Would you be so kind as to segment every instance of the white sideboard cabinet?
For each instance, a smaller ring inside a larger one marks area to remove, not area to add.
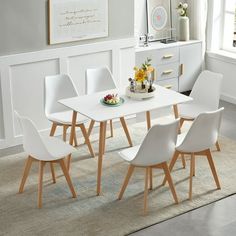
[[[157,80],[154,82],[160,85],[170,88],[176,91],[183,92],[191,90],[196,79],[201,71],[202,67],[202,45],[201,41],[192,40],[185,42],[178,42],[170,44],[163,44],[159,42],[155,42],[151,43],[148,47],[136,47],[135,54],[136,66],[141,66],[147,58],[152,58],[151,65],[155,68],[156,72],[156,76]]]

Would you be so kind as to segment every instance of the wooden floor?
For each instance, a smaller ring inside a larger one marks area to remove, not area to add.
[[[161,236],[203,236],[236,236],[236,195],[234,195],[219,201],[184,214],[180,216],[174,218],[139,231],[130,235],[134,236],[152,236],[156,235]],[[225,106],[221,128],[221,135],[228,137],[232,139],[236,140],[236,105],[224,102],[221,102],[220,106]]]

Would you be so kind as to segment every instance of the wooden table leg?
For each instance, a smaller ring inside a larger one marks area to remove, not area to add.
[[[175,119],[178,119],[179,117],[178,107],[176,103],[174,106],[173,104],[173,107]],[[181,128],[182,124],[179,125],[179,129],[178,133],[180,134],[181,132]]]
[[[151,120],[150,111],[146,111],[146,117],[147,125],[147,129],[148,131],[151,127]]]
[[[104,136],[103,149],[103,156],[105,152],[106,139],[106,135],[107,125],[107,121],[105,121],[104,124],[104,129],[103,133],[104,131]]]
[[[101,182],[102,168],[103,154],[104,150],[105,134],[105,128],[106,122],[100,122],[99,140],[99,149],[98,162],[97,179],[97,196],[99,196],[101,192]]]
[[[73,146],[73,143],[75,135],[76,122],[77,118],[77,112],[75,111],[73,111],[72,122],[71,128],[71,132],[70,137],[69,144]],[[70,167],[71,155],[72,154],[68,155],[67,166],[69,172]]]

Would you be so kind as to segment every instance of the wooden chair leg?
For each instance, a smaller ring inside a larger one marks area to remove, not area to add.
[[[194,154],[193,156],[193,176],[195,176],[195,168],[196,164],[195,166],[196,159]]]
[[[150,111],[146,111],[146,119],[147,125],[147,129],[148,131],[151,127],[151,118]]]
[[[24,190],[24,186],[30,171],[33,160],[33,158],[29,156],[26,161],[24,170],[23,175],[19,189],[19,193],[22,193]]]
[[[110,120],[110,127],[111,137],[113,137],[113,122],[114,121]]]
[[[146,172],[145,170],[145,179],[144,194],[144,209],[143,214],[146,215],[147,213],[147,204],[148,190],[148,182],[149,172],[150,172],[149,168],[145,168]]]
[[[216,145],[217,151],[221,151],[221,150],[218,140],[215,145]]]
[[[130,165],[128,169],[128,171],[124,181],[118,197],[118,200],[121,200],[123,196],[125,190],[127,186],[131,176],[132,176],[132,174],[134,170],[135,166],[131,165]]]
[[[162,164],[163,168],[163,169],[167,180],[169,184],[170,189],[172,193],[174,199],[177,204],[179,203],[177,195],[175,189],[172,179],[171,175],[170,174],[169,168],[167,164],[167,162],[166,162]]]
[[[68,155],[66,159],[67,165],[67,169],[69,173],[71,161],[71,155]]]
[[[175,151],[174,155],[169,165],[169,171],[171,172],[177,160],[180,153],[177,151]],[[163,187],[165,185],[167,180],[165,175],[163,182],[162,183]]]
[[[50,135],[50,136],[54,136],[57,126],[57,124],[55,123],[53,123],[51,128]],[[50,166],[52,175],[53,183],[56,183],[55,172],[54,171],[53,162]],[[63,128],[63,140],[65,141],[67,140],[64,140],[64,125]]]
[[[62,170],[67,182],[73,197],[74,198],[78,197],[77,196],[75,191],[70,177],[67,169],[63,159],[62,159],[58,161],[60,162],[59,163],[60,165]]]
[[[180,118],[180,129],[181,129],[185,120],[184,118]]]
[[[95,155],[89,139],[85,128],[84,124],[80,124],[79,126],[85,139],[85,143],[87,144],[90,154],[94,157],[95,157]]]
[[[91,120],[90,123],[87,134],[88,136],[89,137],[90,137],[92,130],[94,126],[95,122],[94,120]]]
[[[149,170],[149,190],[152,190],[153,188],[153,170],[151,167]]]
[[[214,178],[217,188],[217,189],[221,189],[220,183],[219,181],[215,167],[211,153],[211,151],[209,150],[207,150],[206,153],[209,164]]]
[[[51,128],[50,135],[50,136],[54,136],[57,126],[57,124],[55,123],[53,123]]]
[[[131,138],[126,124],[124,117],[120,117],[120,120],[123,128],[125,132],[126,136],[128,140],[129,145],[132,146],[133,146]]]
[[[53,181],[53,183],[56,183],[56,179],[55,174],[54,167],[52,162],[50,162],[50,167]]]
[[[42,208],[42,193],[43,177],[43,171],[45,163],[44,161],[39,161],[39,175],[38,190],[38,208]]]
[[[150,166],[149,171],[149,190],[152,190],[153,188],[153,170]]]
[[[186,166],[186,162],[185,159],[184,154],[181,154],[181,158],[183,167],[185,170]]]
[[[78,146],[77,137],[76,131],[74,134],[74,147],[77,147]]]
[[[63,141],[66,142],[66,138],[68,126],[64,125],[63,126]]]
[[[192,179],[194,171],[194,157],[195,159],[194,153],[191,153],[190,168],[190,174],[189,189],[189,200],[192,200]]]

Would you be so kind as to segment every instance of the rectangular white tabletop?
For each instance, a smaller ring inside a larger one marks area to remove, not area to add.
[[[108,120],[126,116],[156,109],[173,105],[187,102],[192,100],[192,98],[179,93],[169,89],[156,85],[155,84],[156,89],[155,92],[155,96],[151,98],[142,100],[135,100],[128,98],[125,94],[125,88],[105,91],[89,95],[85,95],[66,99],[59,100],[60,103],[66,106],[71,109],[80,113],[95,121],[100,122]],[[103,105],[100,101],[106,94],[117,94],[125,100],[123,104],[119,106],[115,107],[107,106]]]

